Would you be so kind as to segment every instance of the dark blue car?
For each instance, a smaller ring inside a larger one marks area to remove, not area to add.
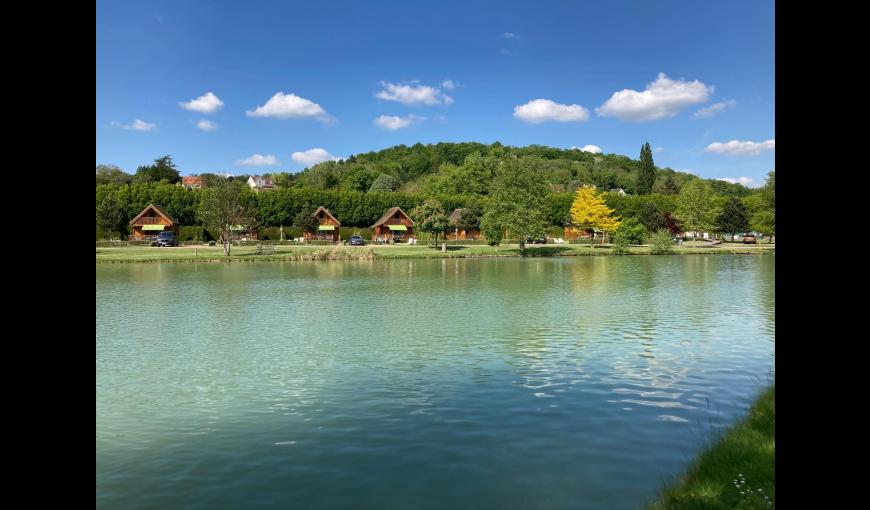
[[[362,237],[358,236],[352,236],[350,239],[350,245],[353,246],[361,246],[365,245],[365,243]]]
[[[164,231],[159,233],[156,240],[156,244],[158,247],[169,246],[178,246],[177,238],[175,237],[175,233],[172,231]]]

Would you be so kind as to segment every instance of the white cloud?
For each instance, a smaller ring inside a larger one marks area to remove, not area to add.
[[[456,84],[451,80],[446,80],[442,82],[442,88],[446,89],[447,90],[452,90],[456,88]]]
[[[395,84],[388,82],[381,82],[382,90],[376,93],[376,97],[384,100],[395,101],[408,105],[436,105],[443,104],[448,105],[454,103],[453,99],[438,88],[422,85],[416,82],[412,82],[404,84]]]
[[[580,147],[572,146],[571,149],[579,149],[580,151],[598,154],[602,153],[602,149],[598,146],[589,144],[591,145],[585,145],[584,147]]]
[[[691,82],[680,80],[672,80],[660,72],[656,80],[648,84],[645,90],[641,92],[627,89],[616,92],[600,107],[595,109],[599,116],[612,116],[624,121],[640,122],[661,119],[675,116],[688,106],[708,101],[714,87],[708,86],[697,80]]]
[[[114,127],[120,127],[121,129],[128,130],[145,131],[145,132],[153,130],[157,125],[154,123],[150,123],[143,121],[139,119],[135,119],[132,123],[126,124],[121,123],[116,121],[113,121],[109,124]]]
[[[705,152],[717,153],[732,156],[736,156],[757,155],[766,150],[775,150],[775,138],[761,142],[744,141],[732,140],[724,143],[720,142],[712,143],[706,147]]]
[[[537,124],[548,121],[567,122],[580,122],[588,120],[589,116],[589,111],[584,107],[574,104],[568,105],[556,103],[548,99],[534,99],[523,105],[515,106],[513,116],[527,123]]]
[[[207,93],[199,97],[188,102],[179,102],[179,105],[183,108],[190,111],[194,111],[205,114],[216,113],[224,104],[213,92],[207,92]]]
[[[248,158],[237,160],[235,165],[242,166],[271,166],[279,164],[279,163],[274,155],[268,155],[254,154]]]
[[[505,48],[501,48],[499,52],[502,55],[509,55],[511,54],[510,50],[509,50]]]
[[[731,99],[726,101],[716,103],[696,111],[693,115],[694,118],[707,118],[712,117],[718,114],[735,108],[737,103],[736,100]]]
[[[753,180],[754,179],[747,177],[744,176],[736,178],[720,178],[716,180],[728,182],[734,184],[740,184],[749,187]]]
[[[384,129],[393,131],[411,126],[412,124],[422,122],[427,118],[411,114],[405,117],[381,115],[374,120],[374,124]]]
[[[503,38],[508,39],[517,39],[518,37],[515,33],[509,32],[504,32],[502,35]]]
[[[214,122],[204,119],[202,119],[197,122],[197,126],[200,130],[205,131],[214,131],[218,129],[218,125]]]
[[[659,146],[661,147],[656,147],[654,150],[654,152],[663,152],[665,150],[664,147],[663,147]]]
[[[246,115],[250,117],[270,117],[283,119],[290,118],[313,118],[324,123],[332,123],[334,120],[319,104],[291,93],[285,94],[280,91],[273,96],[263,105],[259,106],[254,110],[246,111]]]
[[[291,157],[295,162],[307,165],[311,165],[327,161],[337,161],[342,159],[331,154],[322,148],[314,148],[300,152],[293,152]]]

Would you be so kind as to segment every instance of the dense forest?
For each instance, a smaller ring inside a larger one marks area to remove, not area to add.
[[[618,216],[640,218],[653,213],[663,217],[677,212],[680,196],[705,195],[710,204],[709,216],[731,204],[741,203],[739,213],[749,217],[763,210],[769,217],[763,224],[772,223],[773,206],[766,190],[773,187],[773,172],[768,177],[768,186],[757,189],[655,167],[648,144],[642,146],[638,160],[615,154],[599,154],[534,145],[523,147],[468,142],[405,146],[401,145],[375,152],[353,155],[345,160],[320,163],[297,173],[272,173],[276,189],[257,193],[244,188],[259,225],[266,226],[289,225],[300,212],[324,205],[347,226],[368,227],[389,207],[399,206],[408,212],[430,198],[436,199],[447,212],[477,203],[482,207],[492,201],[497,184],[506,174],[519,172],[531,176],[542,196],[542,213],[547,225],[566,226],[575,189],[585,185],[595,186]],[[141,166],[131,175],[112,165],[97,165],[97,212],[117,209],[117,231],[123,232],[125,223],[149,203],[159,204],[186,226],[199,224],[198,214],[202,195],[210,186],[227,181],[215,173],[201,173],[205,190],[189,190],[180,186],[180,173],[170,156],[163,156],[150,165]],[[248,176],[235,176],[234,180],[246,180]]]
[[[638,177],[642,162],[622,155],[589,153],[576,149],[562,149],[537,145],[522,147],[505,146],[497,142],[489,145],[472,142],[460,143],[416,144],[412,146],[400,145],[379,151],[353,155],[344,160],[319,163],[296,173],[264,174],[274,179],[276,187],[356,191],[396,191],[405,193],[473,195],[487,195],[500,164],[507,160],[519,160],[533,167],[554,193],[571,192],[585,183],[606,190],[621,188],[628,194],[638,194]],[[98,165],[97,170],[97,184],[121,184],[166,181],[172,184],[180,180],[179,172],[172,173],[174,167],[168,155],[151,165],[139,167],[133,176],[111,165]],[[661,194],[677,194],[684,183],[699,177],[657,166],[651,192]],[[744,186],[716,180],[708,180],[718,195],[745,196],[753,192]],[[215,173],[203,172],[205,178],[220,178]],[[246,174],[235,179],[248,179]]]

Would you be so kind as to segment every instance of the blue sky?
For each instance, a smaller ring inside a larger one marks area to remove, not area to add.
[[[96,2],[96,161],[130,170],[170,153],[184,175],[210,171],[240,174],[301,170],[313,161],[381,149],[398,144],[474,141],[519,146],[538,144],[565,148],[578,147],[637,157],[644,141],[653,145],[655,163],[710,178],[746,179],[755,187],[774,166],[774,5],[772,1],[699,2],[691,1],[601,1],[521,2],[316,2]]]

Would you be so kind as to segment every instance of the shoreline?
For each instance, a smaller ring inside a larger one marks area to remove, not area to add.
[[[258,255],[254,246],[234,246],[229,257],[224,255],[222,247],[188,246],[168,248],[146,247],[115,247],[97,248],[96,263],[202,262],[217,263],[246,262],[298,262],[321,261],[372,260],[486,258],[539,258],[596,256],[651,255],[647,246],[630,246],[628,254],[615,254],[611,246],[598,246],[591,250],[588,245],[527,245],[525,257],[520,255],[518,245],[507,245],[497,248],[486,245],[466,246],[449,246],[447,251],[425,245],[407,246],[372,246],[360,247],[338,246],[276,246],[277,253]],[[673,246],[673,255],[758,255],[775,254],[775,245],[721,245],[713,247]]]
[[[775,385],[771,384],[760,392],[745,415],[724,432],[716,435],[715,439],[701,452],[687,469],[672,483],[661,489],[658,498],[647,506],[647,510],[688,509],[723,510],[737,508],[772,508],[775,504]]]

